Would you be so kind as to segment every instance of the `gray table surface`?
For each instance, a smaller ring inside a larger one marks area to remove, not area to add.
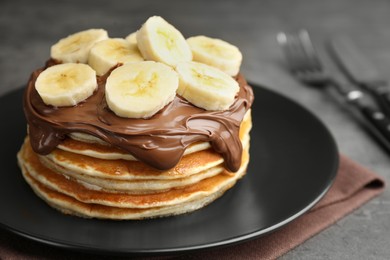
[[[308,29],[319,48],[331,35],[348,34],[385,75],[389,75],[390,65],[390,2],[384,0],[366,1],[340,0],[324,1],[320,0],[278,1],[212,1],[208,0],[196,1],[152,1],[148,0],[130,1],[103,1],[99,0],[77,1],[55,1],[1,0],[0,8],[0,95],[22,86],[26,83],[31,71],[41,66],[48,57],[50,46],[60,38],[83,29],[95,27],[108,29],[111,37],[123,37],[137,29],[149,16],[156,15],[162,16],[172,23],[186,36],[202,34],[223,39],[238,46],[244,55],[242,72],[250,81],[258,83],[289,97],[303,105],[320,118],[328,127],[337,141],[340,152],[382,176],[390,183],[390,156],[384,152],[351,116],[327,95],[319,90],[304,87],[285,71],[281,52],[276,43],[275,36],[279,31],[296,31],[302,28]],[[390,259],[390,192],[387,188],[384,193],[327,229],[283,256],[282,259]],[[331,65],[326,58],[326,65]]]

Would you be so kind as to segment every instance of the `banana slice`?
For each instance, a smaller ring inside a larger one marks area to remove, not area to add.
[[[129,42],[133,44],[137,44],[136,33],[138,32],[134,32],[132,33],[127,36],[126,37],[125,39]]]
[[[66,63],[52,66],[40,73],[35,83],[35,87],[45,104],[58,107],[67,106],[73,106],[86,99],[93,94],[97,87],[96,73],[92,68],[85,64],[75,63]]]
[[[132,118],[148,118],[152,116],[174,99],[179,82],[177,73],[170,67],[162,63],[151,61],[145,61],[136,63],[129,63],[115,69],[111,73],[106,82],[106,100],[109,107],[115,114],[121,117]]]
[[[208,37],[204,36],[195,36],[187,39],[187,43],[188,43],[192,51],[193,56],[193,60],[199,62],[218,68],[223,71],[229,75],[233,76],[237,75],[240,69],[241,64],[242,60],[242,55],[239,49],[235,46],[222,40]]]
[[[63,63],[87,63],[89,52],[93,45],[97,42],[108,38],[108,32],[102,29],[90,29],[88,30],[82,31],[71,35],[58,41],[58,42],[51,47],[51,57],[60,61]]]
[[[194,62],[182,62],[177,65],[176,70],[179,75],[179,87],[177,93],[196,106],[209,110],[225,110],[229,108],[234,101],[236,95],[239,90],[239,85],[233,78],[220,70],[202,63]]]
[[[158,16],[153,16],[148,19],[137,32],[136,37],[138,47],[145,59],[161,62],[174,67],[178,62],[185,61],[192,61],[192,54],[190,48],[182,34],[177,29],[162,18]]]
[[[136,44],[130,44],[127,40],[119,38],[114,38],[112,39],[108,39],[98,42],[94,45],[90,51],[88,60],[88,64],[96,71],[99,76],[106,74],[110,69],[119,63],[125,64],[131,62],[138,62],[144,60],[140,53]]]

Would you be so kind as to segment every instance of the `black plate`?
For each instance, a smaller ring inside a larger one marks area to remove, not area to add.
[[[238,184],[219,199],[203,209],[184,215],[159,219],[136,221],[112,221],[80,218],[64,215],[51,208],[34,194],[30,188],[23,180],[16,161],[16,153],[23,141],[26,127],[22,107],[22,88],[0,97],[1,140],[0,151],[1,164],[0,183],[0,225],[5,228],[28,238],[60,247],[97,253],[126,254],[156,254],[184,252],[232,244],[254,238],[276,229],[298,217],[309,209],[325,194],[335,177],[338,165],[338,154],[336,145],[330,133],[318,119],[305,109],[287,98],[261,87],[254,87],[255,101],[253,108],[253,128],[251,134],[251,159],[247,174]]]

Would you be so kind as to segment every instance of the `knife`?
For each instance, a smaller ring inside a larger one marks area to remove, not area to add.
[[[329,51],[340,68],[352,82],[369,92],[377,102],[385,115],[390,116],[390,91],[386,80],[380,74],[369,60],[365,58],[363,54],[358,49],[354,43],[348,37],[339,37],[331,39],[329,46]]]

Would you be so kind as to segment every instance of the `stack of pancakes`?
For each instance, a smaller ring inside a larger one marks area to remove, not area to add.
[[[229,172],[224,165],[224,158],[212,149],[209,143],[196,143],[187,148],[184,155],[180,161],[174,168],[165,171],[154,169],[125,152],[89,135],[77,133],[71,134],[48,155],[41,155],[33,152],[28,135],[17,157],[24,177],[35,193],[53,207],[64,213],[85,217],[116,219],[139,219],[175,215],[193,211],[208,204],[220,196],[231,187],[245,174],[249,159],[249,132],[252,126],[250,110],[248,110],[241,124],[239,135],[243,148],[241,165],[238,171],[234,173]]]

